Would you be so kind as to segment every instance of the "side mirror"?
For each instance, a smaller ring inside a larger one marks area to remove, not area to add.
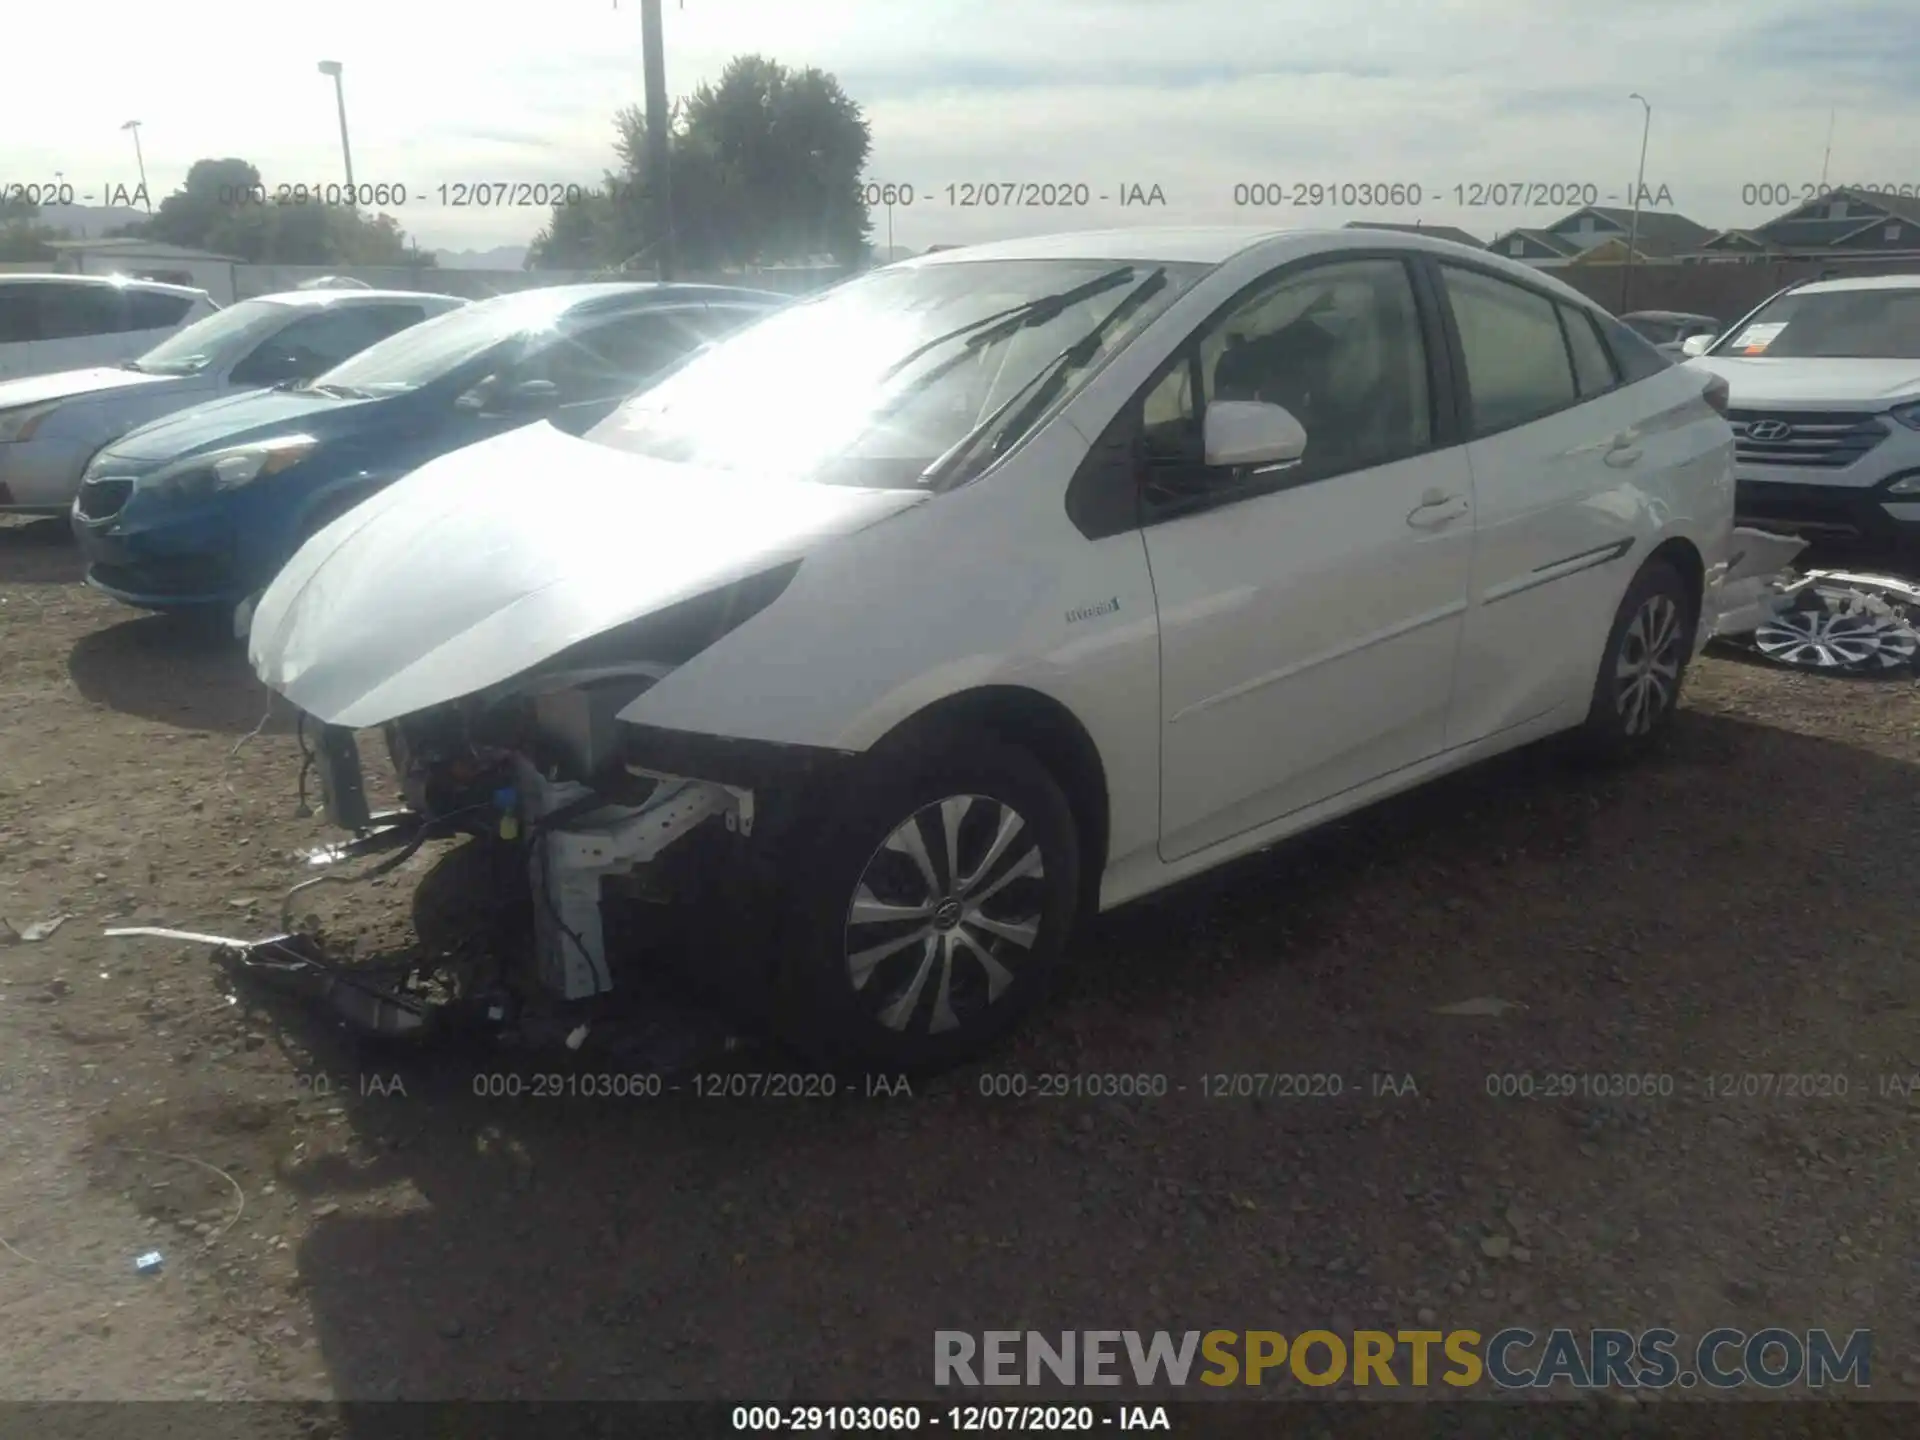
[[[1203,428],[1204,460],[1209,467],[1272,467],[1296,463],[1305,452],[1309,437],[1297,419],[1284,407],[1260,401],[1215,401],[1205,409]]]
[[[1704,334],[1690,337],[1681,344],[1681,353],[1683,357],[1692,358],[1702,355],[1710,348],[1718,337]]]

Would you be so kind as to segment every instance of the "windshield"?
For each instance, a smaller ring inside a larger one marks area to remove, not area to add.
[[[1778,297],[1751,317],[1713,353],[1735,357],[1908,359],[1920,357],[1920,287],[1792,293]]]
[[[579,300],[578,294],[566,288],[520,292],[464,306],[405,329],[357,353],[312,381],[312,388],[386,395],[414,390],[436,381],[511,338],[552,328]]]
[[[778,473],[815,482],[912,489],[935,461],[1039,378],[1064,349],[1100,326],[1117,307],[1127,307],[1086,360],[1068,371],[1056,394],[1068,395],[1211,267],[1203,265],[1064,260],[953,262],[880,270],[800,303],[701,353],[658,385],[631,398],[586,438],[654,458],[720,469]],[[1130,303],[1134,290],[1162,270],[1166,280]],[[1002,451],[1018,437],[999,436]]]
[[[233,343],[249,335],[269,320],[286,316],[289,307],[263,299],[242,301],[184,327],[125,367],[145,373],[165,375],[186,375],[200,372]]]

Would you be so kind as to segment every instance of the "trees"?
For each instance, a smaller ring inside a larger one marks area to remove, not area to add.
[[[120,233],[218,252],[256,263],[401,265],[433,263],[432,256],[411,251],[397,222],[387,214],[373,215],[341,204],[277,203],[272,187],[263,187],[259,170],[247,161],[230,157],[195,161],[181,190],[164,198],[150,219],[124,228]]]
[[[0,262],[51,263],[56,255],[47,242],[59,238],[59,232],[39,221],[39,206],[25,197],[0,195]]]
[[[715,84],[704,84],[674,108],[669,143],[677,257],[690,271],[798,260],[825,253],[846,264],[864,258],[871,224],[859,183],[870,149],[870,131],[857,103],[848,98],[834,77],[816,68],[795,71],[756,54],[731,60]],[[615,115],[616,168],[608,170],[597,192],[577,204],[557,206],[528,253],[528,268],[594,268],[644,256],[664,232],[657,198],[649,186],[644,113],[632,105]]]

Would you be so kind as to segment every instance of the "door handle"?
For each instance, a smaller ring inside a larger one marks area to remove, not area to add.
[[[1642,450],[1638,443],[1639,431],[1630,429],[1616,435],[1602,458],[1610,467],[1623,468],[1635,464],[1641,458]]]
[[[1407,523],[1416,528],[1434,528],[1462,517],[1469,512],[1469,502],[1465,497],[1430,491],[1423,497],[1422,503],[1408,514]]]

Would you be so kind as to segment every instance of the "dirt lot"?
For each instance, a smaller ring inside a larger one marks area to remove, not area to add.
[[[265,700],[237,652],[85,591],[60,523],[0,523],[0,914],[17,926],[70,913],[51,938],[0,948],[0,1398],[267,1397],[927,1398],[935,1328],[1258,1328],[1534,1325],[1872,1327],[1875,1395],[1920,1396],[1920,1193],[1912,1184],[1920,1108],[1883,1078],[1920,1076],[1911,846],[1920,812],[1920,719],[1912,684],[1824,682],[1714,659],[1699,666],[1669,752],[1641,769],[1594,777],[1530,753],[1473,772],[1099,923],[1078,947],[1078,985],[1002,1056],[906,1096],[801,1101],[477,1098],[485,1056],[395,1061],[352,1052],[317,1022],[233,1003],[204,949],[100,937],[116,922],[269,934],[297,852],[332,837],[294,812],[295,741]],[[405,938],[424,856],[373,889],[321,892],[310,908],[368,949]],[[1673,1093],[1648,1099],[1491,1098],[1488,1075],[1670,1075]],[[994,1075],[1165,1075],[1164,1099],[988,1099]],[[1340,1076],[1338,1098],[1207,1099],[1207,1075],[1277,1071]],[[1708,1098],[1709,1075],[1844,1076],[1845,1096]],[[1495,1016],[1435,1015],[1436,1007],[1487,996],[1525,1007]],[[135,1255],[163,1251],[161,1274],[136,1276]]]

